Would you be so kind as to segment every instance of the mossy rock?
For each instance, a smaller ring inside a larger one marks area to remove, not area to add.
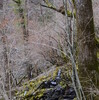
[[[56,68],[55,69],[52,73],[51,71],[48,75],[43,75],[40,77],[34,80],[31,80],[23,84],[23,88],[22,91],[20,91],[16,93],[17,97],[22,98],[24,98],[20,100],[26,100],[24,99],[29,100],[36,100],[32,98],[36,97],[34,98],[38,98],[42,97],[45,92],[49,90],[47,89],[37,89],[37,88],[42,82],[50,80],[51,78],[54,79],[55,79],[56,75],[57,77],[57,73],[59,69],[58,67]],[[64,87],[65,85],[65,83],[64,82],[60,82],[60,85]]]

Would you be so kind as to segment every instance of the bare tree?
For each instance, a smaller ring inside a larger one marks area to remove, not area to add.
[[[2,92],[3,96],[5,99],[5,100],[9,99],[7,98],[9,97],[10,100],[11,98],[11,91],[10,93],[11,87],[10,88],[11,84],[11,79],[10,81],[11,77],[10,79],[10,73],[9,60],[8,50],[8,46],[7,41],[8,43],[6,33],[6,29],[4,26],[4,28],[0,30],[0,31],[2,38],[3,52],[3,72],[4,70],[3,75],[5,76],[1,76],[2,79],[1,84],[2,88],[3,86],[3,91]],[[1,0],[0,3],[2,5],[1,8],[3,11],[3,15],[2,13],[3,17],[3,20],[5,20],[5,11],[6,7],[5,9],[6,3],[5,2],[7,1]],[[7,92],[8,90],[9,95],[9,96],[8,96]]]
[[[21,19],[21,23],[20,21],[21,25],[21,26],[23,34],[24,48],[24,55],[26,59],[25,58],[26,61],[24,62],[28,64],[25,65],[27,65],[27,69],[25,70],[27,70],[28,78],[29,80],[31,77],[31,65],[30,67],[31,63],[30,65],[28,59],[29,58],[28,47],[28,40],[29,36],[28,29],[28,10],[27,6],[28,2],[27,0],[21,1],[23,0],[12,0],[16,3],[17,7],[19,16]],[[24,7],[23,5],[24,3]]]

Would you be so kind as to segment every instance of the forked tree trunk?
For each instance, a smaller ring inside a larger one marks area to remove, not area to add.
[[[93,13],[92,4],[92,0],[75,0],[76,10],[77,25],[78,35],[77,33],[78,45],[78,58],[79,74],[85,79],[90,77],[86,77],[89,75],[92,79],[92,80],[97,87],[98,87],[98,84],[95,83],[95,77],[93,76],[96,76],[92,73],[95,71],[98,72],[98,67],[96,47],[95,38],[94,28]],[[85,85],[88,86],[88,85],[90,82]]]

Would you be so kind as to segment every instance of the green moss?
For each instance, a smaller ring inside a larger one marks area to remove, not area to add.
[[[99,42],[99,38],[97,37],[94,38],[97,40],[98,44]]]
[[[97,57],[99,60],[99,52],[97,52]]]
[[[73,17],[73,14],[75,18],[76,16],[76,12],[74,11],[72,15],[72,12],[68,10],[67,13],[68,18],[69,17]]]
[[[48,7],[50,7],[55,8],[53,4],[50,2],[48,1],[50,0],[44,0]]]
[[[41,98],[46,91],[45,89],[42,89],[38,91],[37,90],[35,98]]]
[[[41,88],[37,89],[42,82],[45,81],[52,79],[51,78],[55,79],[56,76],[59,69],[61,69],[62,72],[61,77],[61,83],[60,81],[59,85],[64,88],[66,87],[66,81],[62,74],[64,74],[65,77],[67,75],[67,71],[65,74],[65,71],[67,70],[63,69],[63,66],[62,68],[58,67],[56,69],[55,67],[55,71],[54,69],[51,73],[50,71],[47,75],[42,75],[36,79],[34,80],[29,81],[23,84],[23,86],[22,91],[19,91],[15,94],[19,97],[20,97],[24,98],[21,100],[33,100],[41,98],[44,94],[45,93],[48,91],[53,90],[53,88],[45,89],[39,89]]]
[[[57,74],[59,68],[57,68],[52,72],[50,72],[47,76],[43,75],[35,80],[32,80],[27,82],[23,84],[23,90],[19,92],[19,91],[15,94],[19,97],[29,98],[29,100],[33,100],[33,96],[30,97],[31,94],[35,93],[34,96],[35,94],[35,98],[39,98],[45,93],[46,89],[42,89],[38,90],[40,89],[36,90],[39,85],[44,81],[46,81],[50,79],[52,76],[54,79]],[[25,89],[28,88],[28,90]],[[61,84],[63,84],[62,82]],[[27,98],[27,100],[28,100],[28,99]]]
[[[63,81],[61,81],[60,83],[60,87],[61,85],[64,89],[66,87],[66,83]]]

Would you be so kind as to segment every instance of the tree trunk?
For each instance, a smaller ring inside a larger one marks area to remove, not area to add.
[[[90,76],[92,79],[92,80],[97,87],[99,85],[95,83],[95,78],[93,72],[99,72],[98,69],[97,55],[96,48],[95,36],[94,29],[93,13],[92,5],[92,1],[90,0],[75,0],[76,10],[77,27],[78,35],[77,33],[78,45],[78,63],[79,71],[79,75],[85,79],[87,82],[86,78],[87,80]],[[87,84],[86,82],[86,86],[88,86],[89,82],[90,83],[89,81]],[[85,84],[83,84],[84,85],[85,87]]]

